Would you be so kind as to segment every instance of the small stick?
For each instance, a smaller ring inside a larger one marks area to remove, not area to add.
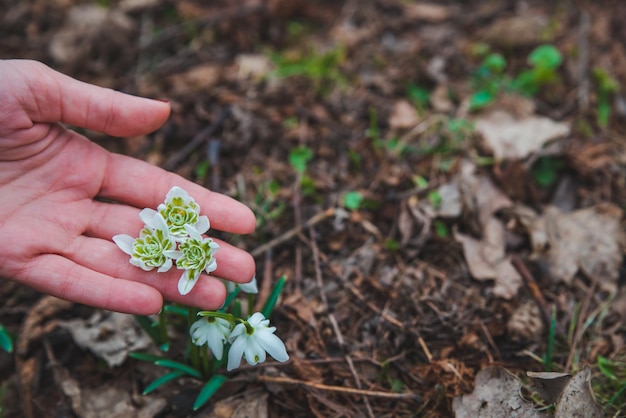
[[[413,393],[394,393],[361,389],[344,387],[310,382],[295,379],[287,377],[276,376],[258,375],[256,379],[262,382],[285,384],[290,384],[308,387],[314,389],[330,391],[348,394],[383,398],[399,400],[405,400],[409,401],[418,399],[417,395]]]
[[[511,260],[512,265],[518,272],[524,280],[541,312],[544,323],[546,327],[550,327],[551,317],[550,310],[546,301],[536,281],[520,258],[517,256],[513,256]]]

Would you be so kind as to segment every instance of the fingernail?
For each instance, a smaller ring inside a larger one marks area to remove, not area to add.
[[[153,98],[155,99],[151,99],[154,100],[159,101],[164,103],[168,103],[169,105],[170,101],[166,99],[157,98]]]

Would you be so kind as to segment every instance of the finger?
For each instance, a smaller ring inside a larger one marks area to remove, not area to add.
[[[64,299],[103,309],[131,314],[148,315],[158,313],[162,308],[163,299],[161,293],[156,289],[143,283],[112,278],[106,275],[81,266],[61,256],[49,254],[44,254],[32,260],[23,271],[20,282],[39,291]]]
[[[9,60],[2,63],[9,66],[7,73],[10,77],[19,77],[11,87],[22,107],[33,122],[60,122],[94,130],[114,136],[136,136],[151,132],[159,128],[168,118],[170,111],[169,103],[134,96],[82,82],[60,73],[39,62],[27,60]]]
[[[188,192],[201,207],[201,215],[207,215],[211,223],[211,227],[220,230],[240,234],[251,233],[257,224],[253,213],[248,207],[232,198],[222,194],[213,192],[180,176],[131,157],[117,154],[111,154],[108,161],[102,186],[99,195],[111,199],[139,208],[155,208],[163,202],[168,191],[174,186],[178,186]]]

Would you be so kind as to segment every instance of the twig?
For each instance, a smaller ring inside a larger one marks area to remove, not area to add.
[[[546,301],[536,281],[520,258],[517,256],[512,256],[511,261],[513,266],[521,276],[525,282],[540,310],[545,327],[550,327],[551,317],[550,310]]]
[[[299,380],[287,377],[275,376],[259,375],[255,377],[258,381],[271,383],[288,384],[303,386],[314,389],[365,396],[407,401],[418,400],[419,398],[415,393],[394,393],[361,389],[329,385]]]
[[[303,224],[295,227],[287,231],[280,236],[275,238],[251,251],[251,256],[256,257],[263,253],[267,250],[275,247],[291,239],[300,233],[305,228],[311,227],[335,214],[335,208],[330,208],[313,216]]]
[[[163,168],[171,172],[190,155],[193,151],[211,138],[221,127],[230,113],[230,109],[226,106],[220,113],[214,122],[200,132],[179,151],[173,155],[163,164]]]

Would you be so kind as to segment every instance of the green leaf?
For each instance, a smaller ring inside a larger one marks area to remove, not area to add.
[[[294,169],[299,173],[302,174],[306,171],[306,167],[308,163],[313,157],[313,153],[311,149],[305,146],[300,146],[290,150],[289,157],[289,162]]]
[[[492,53],[487,56],[484,60],[482,65],[487,68],[493,73],[499,74],[502,73],[506,66],[506,61],[504,57],[500,54],[496,53]]]
[[[546,44],[547,45],[542,45],[536,48],[529,54],[528,61],[532,66],[540,68],[555,69],[561,65],[562,61],[562,55],[558,49],[552,45]]]
[[[170,381],[186,375],[184,372],[176,370],[168,373],[156,379],[145,388],[141,394],[146,395],[153,391],[157,388],[166,383]]]
[[[195,411],[202,407],[217,391],[228,379],[226,376],[220,375],[213,375],[210,379],[201,390],[196,399],[193,406],[193,410]]]
[[[9,332],[4,326],[0,325],[0,348],[9,353],[13,352],[13,340]]]
[[[364,198],[361,192],[355,191],[350,191],[345,194],[343,198],[343,204],[345,208],[352,210],[358,210]]]
[[[200,379],[202,378],[202,373],[189,365],[172,360],[168,359],[161,359],[154,362],[154,364],[160,366],[169,368],[183,372],[193,377]]]
[[[483,108],[487,106],[492,103],[495,97],[491,92],[485,90],[481,90],[473,94],[470,98],[470,102],[469,104],[470,110],[478,110]]]
[[[165,312],[175,314],[180,316],[187,317],[189,313],[189,309],[188,307],[173,305],[165,305],[163,309],[164,311]]]
[[[166,358],[161,356],[154,355],[146,353],[136,352],[132,352],[128,354],[130,357],[138,360],[143,361],[154,363],[155,363],[160,360],[166,360]]]
[[[612,380],[618,380],[614,372],[615,364],[613,361],[602,356],[598,356],[597,361],[598,368],[604,376]]]
[[[261,311],[265,318],[269,318],[271,314],[287,280],[285,276],[282,276],[273,287],[272,291],[265,302]]]

